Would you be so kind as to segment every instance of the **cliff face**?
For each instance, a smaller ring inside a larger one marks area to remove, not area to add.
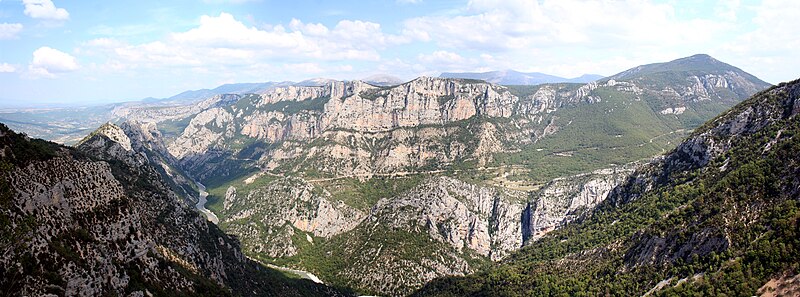
[[[523,242],[530,243],[544,236],[549,232],[561,227],[587,213],[591,212],[595,207],[606,199],[611,191],[622,182],[637,168],[638,164],[629,164],[629,165],[598,170],[584,174],[556,179],[548,183],[534,193],[523,214]]]
[[[527,193],[514,191],[501,191],[496,189],[472,185],[451,178],[439,177],[423,183],[409,192],[391,199],[383,199],[374,206],[367,220],[397,229],[402,229],[408,226],[425,227],[422,231],[432,238],[448,245],[460,252],[464,249],[469,249],[478,254],[496,260],[502,258],[505,254],[522,246],[521,224],[523,201],[527,200]]]
[[[0,256],[2,288],[24,295],[50,294],[91,296],[113,294],[138,296],[170,292],[189,295],[212,294],[281,294],[296,295],[336,293],[323,287],[287,280],[278,273],[261,267],[246,259],[239,250],[239,244],[202,218],[191,209],[184,206],[162,181],[158,173],[149,166],[145,157],[134,152],[119,128],[109,125],[82,142],[79,150],[65,148],[39,140],[30,140],[2,126],[0,130],[0,150],[2,202],[0,213],[4,254]]]
[[[433,278],[444,275],[462,275],[474,271],[488,259],[499,259],[509,252],[519,248],[522,243],[520,223],[523,206],[527,195],[523,192],[507,191],[472,185],[448,177],[433,177],[423,181],[412,189],[395,197],[380,200],[370,210],[368,215],[352,230],[334,237],[319,247],[305,251],[299,255],[321,261],[320,266],[333,266],[320,272],[330,279],[343,279],[348,284],[369,292],[379,292],[386,295],[403,296]],[[314,258],[318,254],[329,255],[323,258]]]
[[[295,87],[277,88],[257,98],[242,99],[235,104],[207,109],[193,117],[183,133],[169,145],[169,151],[189,170],[202,177],[225,166],[210,167],[207,161],[225,154],[248,153],[244,158],[256,160],[270,169],[293,171],[314,167],[327,174],[340,175],[351,171],[359,174],[388,172],[427,166],[437,167],[459,161],[476,159],[481,165],[490,162],[492,154],[516,148],[520,145],[529,144],[556,131],[549,114],[564,104],[580,99],[567,88],[547,86],[524,98],[512,95],[507,88],[482,82],[422,77],[402,85],[391,87],[376,87],[360,82],[334,82],[322,87]],[[477,120],[499,118],[502,124]]]
[[[768,158],[773,153],[778,153],[796,139],[792,131],[796,129],[797,116],[800,112],[800,85],[795,81],[763,92],[706,124],[662,160],[639,171],[622,187],[610,196],[610,201],[617,203],[630,203],[641,197],[625,192],[627,188],[645,188],[652,189],[670,184],[673,178],[687,172],[704,170],[713,172],[748,175],[752,173],[736,168],[743,162],[735,157],[741,152],[755,148],[761,157]],[[705,223],[688,241],[671,241],[678,236],[685,236],[685,230],[672,230],[666,234],[654,234],[646,231],[636,235],[637,244],[626,254],[626,262],[630,265],[662,264],[691,258],[694,254],[705,256],[712,252],[719,253],[736,247],[737,230],[733,227],[721,228]],[[754,192],[755,197],[778,203],[784,199],[800,197],[800,191],[796,186],[800,181],[796,176],[779,176],[779,180],[759,181],[769,184],[772,192],[762,193],[761,184],[747,185],[739,190],[746,192]],[[759,220],[770,211],[763,201],[755,201],[744,209],[725,209],[721,215],[732,225]],[[772,170],[798,171],[794,156],[783,156],[776,161],[787,162]]]
[[[243,96],[237,101],[220,101],[191,117],[191,121],[168,149],[190,173],[200,179],[231,174],[229,167],[253,164],[283,172],[316,170],[327,175],[386,173],[419,168],[444,168],[458,162],[476,162],[480,165],[492,164],[495,154],[517,152],[550,136],[557,136],[575,122],[586,121],[573,110],[589,105],[608,105],[604,109],[613,118],[626,105],[643,105],[637,114],[618,115],[625,117],[641,117],[648,113],[643,120],[665,123],[662,131],[655,132],[649,137],[658,137],[660,133],[674,132],[675,128],[692,128],[714,114],[768,85],[739,70],[711,71],[632,71],[584,85],[543,85],[520,91],[479,81],[422,77],[397,86],[377,87],[359,81],[345,82],[332,81],[323,86],[304,87],[296,86],[274,88],[264,94]],[[235,160],[250,160],[254,162],[239,162]],[[657,112],[650,116],[648,109]],[[620,135],[628,137],[624,129]]]
[[[462,275],[474,272],[488,260],[499,260],[522,247],[525,242],[532,243],[545,233],[592,210],[633,166],[601,170],[588,174],[559,179],[532,193],[470,184],[450,177],[431,177],[423,179],[406,190],[379,200],[365,208],[344,197],[327,192],[338,188],[323,182],[263,175],[250,176],[242,184],[227,186],[219,214],[222,218],[221,227],[237,236],[244,244],[245,249],[259,256],[286,260],[297,268],[308,270],[326,280],[372,292],[396,296],[407,294],[433,278],[446,275]]]
[[[330,193],[315,188],[310,184],[302,180],[293,178],[282,178],[267,185],[246,192],[238,191],[233,186],[229,187],[224,198],[224,218],[220,223],[230,232],[237,235],[245,244],[245,248],[253,252],[276,258],[293,256],[297,254],[297,244],[294,239],[296,231],[302,231],[314,237],[325,239],[352,229],[361,222],[366,214],[341,202],[332,199]],[[307,240],[304,236],[300,236],[302,241]]]

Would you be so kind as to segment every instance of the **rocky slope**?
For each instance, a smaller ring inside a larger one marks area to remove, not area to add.
[[[554,179],[537,191],[533,192],[530,200],[522,216],[523,242],[536,241],[546,234],[578,218],[582,215],[593,210],[596,206],[604,201],[615,187],[625,180],[639,164],[627,164],[629,165],[604,169],[568,177]]]
[[[427,296],[454,296],[492,294],[500,296],[517,295],[545,295],[555,292],[570,294],[653,295],[659,296],[684,295],[743,295],[770,294],[774,289],[778,292],[797,292],[800,288],[789,280],[796,276],[800,253],[797,233],[800,216],[800,161],[796,152],[800,147],[800,80],[780,85],[759,93],[702,126],[670,153],[652,163],[640,168],[618,187],[590,215],[551,233],[512,256],[503,264],[470,277],[440,279],[429,284],[414,295]]]
[[[105,124],[78,142],[77,146],[104,146],[105,142],[92,138],[96,135],[104,135],[112,141],[118,143],[125,152],[118,152],[122,155],[128,153],[141,155],[161,176],[164,181],[170,186],[171,190],[188,203],[193,205],[197,200],[198,192],[194,183],[180,168],[175,166],[179,162],[168,151],[166,146],[163,142],[164,138],[153,122],[139,122],[130,120],[122,123],[118,126],[110,123]],[[94,143],[87,142],[94,139]]]
[[[110,126],[105,127],[84,141],[77,150],[19,135],[0,125],[0,216],[1,254],[0,285],[4,291],[26,296],[47,294],[78,296],[116,295],[135,296],[175,294],[186,295],[334,295],[338,293],[328,288],[308,282],[288,279],[279,273],[257,265],[241,254],[238,241],[226,235],[181,202],[169,189],[144,156],[136,152],[121,129]]]
[[[169,150],[191,174],[202,180],[212,176],[231,176],[244,168],[256,166],[282,172],[302,172],[327,176],[386,173],[424,168],[445,169],[463,163],[483,166],[500,163],[519,165],[519,159],[531,167],[543,165],[536,160],[548,153],[555,154],[560,150],[591,147],[626,148],[615,153],[622,164],[650,156],[670,147],[690,129],[768,85],[744,72],[707,56],[694,56],[654,66],[641,66],[604,80],[583,85],[555,84],[530,87],[503,87],[479,81],[422,77],[397,86],[379,87],[360,82],[330,82],[323,86],[293,86],[276,88],[262,95],[243,98],[234,103],[206,109],[194,116],[176,139],[169,144]],[[589,170],[606,168],[607,162],[583,165]],[[632,121],[649,122],[650,126],[631,125]],[[580,155],[592,155],[587,152],[575,151]],[[585,161],[593,156],[578,156]],[[572,171],[565,175],[581,173]]]
[[[407,178],[388,178],[379,183],[365,182],[363,188],[383,188],[394,193],[383,193],[383,198],[374,202],[360,201],[350,189],[362,183],[356,180],[345,181],[308,182],[300,179],[257,174],[226,187],[215,211],[220,215],[222,228],[238,236],[247,251],[264,260],[309,270],[328,282],[358,288],[367,292],[396,296],[408,293],[435,277],[445,275],[461,275],[475,271],[489,260],[499,260],[519,248],[579,216],[604,200],[612,188],[624,179],[634,166],[628,165],[554,180],[537,191],[527,192],[470,184],[451,177]]]
[[[326,81],[308,86],[287,86],[208,108],[181,121],[186,125],[166,147],[186,173],[207,185],[211,194],[209,207],[221,218],[220,227],[240,237],[248,255],[266,262],[311,271],[327,282],[357,288],[363,292],[396,295],[410,292],[436,276],[468,274],[560,228],[603,204],[608,193],[634,169],[630,162],[647,159],[670,148],[698,125],[767,84],[713,59],[680,59],[647,71],[586,84],[551,84],[535,86],[499,86],[480,81],[423,77],[397,86],[381,87],[359,82]]]

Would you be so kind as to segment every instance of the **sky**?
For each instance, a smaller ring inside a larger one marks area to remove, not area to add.
[[[319,77],[345,80],[360,79],[377,74],[389,74],[405,79],[457,71],[485,71],[510,69],[569,77],[591,74],[611,75],[639,65],[667,61],[703,52],[742,69],[772,84],[800,78],[800,0],[728,1],[705,0],[691,1],[619,0],[615,1],[529,0],[388,0],[384,1],[324,0],[206,0],[188,1],[0,0],[0,106],[40,106],[107,103],[142,99],[148,97],[165,98],[187,90],[215,87],[227,83],[281,81],[297,81]]]

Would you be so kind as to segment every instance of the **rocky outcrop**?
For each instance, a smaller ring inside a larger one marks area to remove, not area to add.
[[[481,255],[497,260],[522,246],[522,231],[520,222],[527,194],[522,192],[482,187],[465,183],[448,177],[436,177],[422,184],[411,191],[391,199],[383,199],[374,206],[366,222],[378,222],[394,228],[401,229],[405,226],[424,226],[428,235],[434,239],[447,244],[456,250],[469,249]]]
[[[367,89],[361,87],[363,83],[354,83],[352,96],[342,97],[333,96],[326,106],[323,121],[325,128],[349,129],[364,132],[379,132],[401,127],[414,127],[422,125],[441,124],[463,120],[478,115],[490,117],[510,117],[515,104],[518,99],[502,88],[486,83],[467,83],[462,81],[423,77],[402,85],[384,90],[372,87]]]
[[[750,90],[732,82],[745,77],[752,87],[759,83],[739,73],[663,72],[643,71],[634,76],[620,76],[583,85],[546,85],[527,88],[505,87],[472,80],[421,78],[392,87],[378,87],[357,81],[349,82],[326,81],[318,85],[277,88],[229,105],[207,109],[195,116],[180,136],[170,144],[169,151],[180,159],[182,167],[199,179],[231,180],[244,170],[259,169],[273,175],[285,174],[308,179],[280,179],[257,187],[235,184],[225,189],[223,227],[240,237],[248,250],[265,257],[303,259],[323,241],[325,253],[344,248],[346,257],[358,259],[349,266],[338,267],[337,278],[384,293],[407,290],[434,276],[468,273],[473,266],[467,254],[496,261],[509,253],[601,205],[630,170],[622,168],[554,180],[533,193],[510,192],[472,185],[445,178],[434,178],[402,194],[379,201],[367,214],[335,199],[318,183],[343,178],[367,180],[376,176],[435,174],[461,167],[480,168],[520,159],[537,158],[545,148],[559,158],[580,158],[580,153],[554,151],[560,144],[576,145],[575,150],[622,149],[647,145],[676,131],[661,131],[632,140],[624,139],[631,134],[641,135],[627,121],[644,119],[667,123],[657,129],[673,129],[696,117],[709,101],[735,101],[744,97],[737,94]],[[443,258],[423,256],[411,262],[406,255],[386,251],[406,245],[407,241],[432,241]],[[594,129],[594,122],[601,126],[594,133],[620,138],[611,148],[581,135],[581,129]],[[684,148],[700,162],[706,144]],[[363,241],[388,233],[387,245]],[[387,264],[367,271],[362,268],[378,260]],[[652,181],[644,180],[640,183],[645,187]],[[547,142],[554,135],[566,135]],[[602,119],[608,113],[616,118]]]
[[[298,284],[252,262],[242,255],[237,241],[227,236],[179,201],[141,155],[125,148],[121,143],[128,144],[116,128],[109,126],[82,142],[80,151],[25,138],[0,125],[0,162],[3,166],[0,172],[0,213],[3,254],[0,258],[0,285],[9,292],[22,295],[124,295],[139,296],[157,294],[206,295],[276,294],[296,296],[338,294],[332,290],[309,283]],[[116,140],[109,138],[106,134],[114,135]]]
[[[103,125],[79,142],[78,145],[80,145],[91,139],[91,137],[98,134],[102,134],[111,141],[117,143],[120,147],[122,149],[129,152],[132,150],[131,141],[125,133],[121,128],[113,124],[109,123],[102,124]]]
[[[598,170],[589,173],[554,179],[532,194],[531,200],[526,207],[522,226],[524,243],[530,243],[537,240],[546,234],[576,219],[582,215],[591,211],[599,204],[604,201],[615,187],[624,181],[626,177],[633,172],[638,164],[633,164]]]
[[[195,116],[180,136],[169,145],[169,150],[187,170],[202,179],[209,175],[220,175],[218,167],[231,165],[215,159],[227,158],[244,150],[248,155],[237,158],[257,160],[258,166],[285,171],[304,171],[311,166],[331,175],[342,175],[356,170],[359,174],[389,172],[409,168],[443,168],[456,161],[476,161],[481,166],[492,162],[494,153],[513,151],[557,133],[570,121],[556,121],[562,108],[602,102],[610,96],[628,98],[634,101],[643,101],[662,116],[678,117],[688,113],[689,118],[705,111],[693,109],[712,100],[731,105],[768,84],[717,60],[717,70],[709,68],[707,59],[700,59],[699,64],[686,67],[686,71],[673,69],[684,62],[670,62],[656,68],[646,66],[581,86],[557,84],[534,87],[530,93],[514,92],[510,88],[472,80],[421,77],[400,85],[385,87],[374,86],[360,81],[326,81],[320,86],[292,86],[275,88],[260,95],[250,95],[234,104],[209,108]]]
[[[228,226],[227,230],[240,238],[248,250],[274,257],[286,257],[294,255],[297,250],[292,238],[296,230],[308,233],[316,237],[328,238],[355,228],[365,217],[364,213],[340,201],[332,200],[331,195],[302,180],[293,178],[282,178],[263,187],[249,191],[244,195],[238,194],[234,187],[229,187],[223,203],[225,211],[221,223]]]
[[[191,157],[195,154],[199,154],[208,151],[211,146],[221,140],[226,136],[230,137],[234,135],[235,129],[234,125],[229,125],[233,120],[233,115],[229,112],[222,108],[213,108],[204,111],[194,116],[184,131],[182,135],[187,135],[177,138],[169,147],[169,151],[171,155],[179,159],[187,157]]]

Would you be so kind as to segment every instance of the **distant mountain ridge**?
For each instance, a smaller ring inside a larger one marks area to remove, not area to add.
[[[537,72],[524,73],[512,70],[505,70],[503,71],[477,72],[444,72],[438,77],[443,78],[452,78],[475,79],[483,80],[492,83],[503,85],[535,85],[549,83],[586,83],[601,79],[605,76],[594,74],[585,74],[579,77],[573,78],[565,78]]]
[[[288,86],[294,84],[293,82],[283,81],[285,82],[272,82],[250,83],[238,83],[224,84],[212,89],[202,89],[185,91],[170,97],[161,99],[157,98],[149,98],[141,100],[143,103],[160,102],[189,102],[203,100],[214,96],[224,94],[236,94],[261,93],[273,87],[284,86]]]
[[[771,85],[736,67],[720,61],[706,54],[697,54],[687,57],[681,58],[667,62],[647,64],[638,66],[608,77],[605,79],[626,80],[633,79],[655,74],[669,72],[705,72],[717,74],[719,73],[734,72],[739,74],[748,79],[759,83],[763,85]]]

